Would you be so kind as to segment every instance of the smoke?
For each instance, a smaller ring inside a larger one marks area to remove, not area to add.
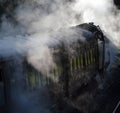
[[[71,13],[70,2],[66,1],[62,1],[60,2],[56,0],[54,1],[55,0],[47,1],[49,0],[41,1],[42,0],[36,1],[31,0],[29,1],[25,1],[19,4],[12,15],[15,20],[11,20],[4,15],[2,18],[1,31],[0,38],[1,36],[1,42],[0,40],[1,45],[0,52],[1,56],[5,57],[9,57],[17,55],[20,55],[27,58],[28,62],[34,66],[37,70],[42,71],[48,71],[55,66],[49,46],[53,46],[60,43],[62,41],[61,40],[66,43],[68,43],[81,37],[81,41],[85,40],[83,34],[84,34],[82,30],[72,30],[68,29],[73,20],[72,18],[68,20],[68,18],[72,17]]]
[[[79,37],[83,41],[85,41],[85,37],[84,34],[88,35],[86,36],[90,36],[92,35],[88,32],[80,29],[70,29],[70,27],[83,23],[90,22],[94,22],[95,24],[100,26],[100,27],[108,38],[110,39],[113,44],[110,44],[111,62],[112,65],[114,63],[115,55],[117,52],[116,47],[112,46],[114,44],[118,46],[120,42],[119,35],[120,25],[119,23],[120,11],[116,9],[114,5],[112,0],[96,0],[98,1],[90,0],[61,0],[63,1],[55,0],[22,0],[18,2],[18,6],[15,8],[14,12],[11,13],[12,19],[9,18],[4,14],[1,20],[2,20],[0,32],[0,56],[9,58],[18,55],[26,58],[28,62],[32,65],[39,71],[45,72],[49,73],[50,70],[56,67],[50,48],[51,46],[53,47],[60,44],[61,40],[65,43],[71,43],[72,41],[76,41]],[[108,59],[107,55],[106,54],[106,59]]]
[[[112,0],[96,0],[98,1],[90,0],[61,0],[63,1],[55,0],[28,0],[30,1],[24,0],[22,0],[18,2],[18,6],[17,6],[12,14],[9,14],[12,16],[12,20],[10,19],[5,15],[2,18],[1,28],[0,33],[0,55],[5,57],[6,56],[8,57],[13,56],[18,54],[27,58],[29,63],[30,63],[38,70],[51,70],[48,68],[52,68],[56,66],[55,65],[53,61],[52,54],[50,51],[49,47],[50,45],[54,45],[60,43],[60,39],[66,43],[70,42],[79,38],[80,36],[82,41],[86,39],[84,37],[83,35],[85,31],[81,30],[70,30],[69,28],[76,25],[87,22],[93,22],[97,25],[100,25],[101,28],[107,36],[114,44],[118,46],[120,42],[119,35],[120,25],[119,23],[120,11],[116,9],[114,5]],[[88,32],[85,32],[89,35],[92,35]]]
[[[9,58],[19,55],[17,56],[25,57],[31,65],[32,64],[37,70],[42,71],[48,71],[55,67],[56,65],[53,60],[53,57],[50,48],[51,46],[58,45],[60,44],[61,40],[65,43],[70,43],[77,40],[79,37],[81,41],[85,41],[85,35],[91,36],[92,34],[86,31],[79,29],[68,29],[72,26],[73,26],[86,22],[93,22],[97,25],[100,25],[100,27],[104,32],[109,39],[116,45],[120,45],[120,38],[119,40],[120,34],[119,35],[120,27],[119,21],[120,17],[120,11],[116,9],[114,5],[113,4],[112,0],[96,0],[98,1],[92,0],[20,0],[17,7],[15,8],[14,12],[11,12],[12,19],[8,18],[6,14],[3,15],[1,20],[0,35],[0,57],[4,57]],[[22,95],[20,95],[22,99],[19,101],[25,101],[26,95],[25,97],[20,93]],[[30,101],[26,100],[26,107],[29,102]],[[111,52],[115,51],[111,48]],[[16,95],[15,99],[19,98]],[[36,109],[40,107],[37,105]],[[28,113],[33,112],[35,111],[29,111],[30,112]],[[16,72],[17,74],[17,69]],[[19,75],[14,75],[17,76]],[[30,98],[32,97],[31,95]]]
[[[96,24],[98,24],[103,31],[105,32],[108,37],[114,44],[118,46],[120,43],[120,38],[119,40],[120,34],[119,35],[120,26],[119,21],[120,15],[120,11],[114,6],[113,1],[114,0],[96,0],[98,1],[90,0],[85,0],[87,1],[81,0],[76,0],[76,1],[73,6],[73,10],[79,15],[81,16],[81,20],[80,23],[92,21],[93,22]],[[79,19],[78,22],[79,24]]]

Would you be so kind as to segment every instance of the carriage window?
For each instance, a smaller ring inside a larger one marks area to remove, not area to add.
[[[0,69],[0,106],[3,106],[5,104],[4,95],[4,85],[2,77],[2,73]]]
[[[31,72],[29,76],[30,83],[31,87],[31,89],[34,89],[35,87],[35,73],[33,72]]]
[[[49,84],[49,79],[47,77],[47,72],[41,73],[42,72],[38,72],[35,70],[31,70],[33,71],[29,71],[26,75],[26,86],[28,90],[35,90],[41,88],[41,86],[43,86],[47,84]],[[54,74],[54,76],[58,76],[59,73],[58,70],[53,70],[52,74]]]

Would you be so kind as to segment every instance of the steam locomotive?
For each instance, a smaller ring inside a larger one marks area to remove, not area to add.
[[[75,96],[75,92],[79,90],[80,86],[81,88],[83,84],[88,84],[95,76],[99,74],[102,78],[103,77],[105,70],[105,50],[106,38],[99,27],[100,26],[96,26],[92,23],[86,23],[70,28],[73,29],[81,29],[87,31],[89,31],[92,35],[88,37],[89,36],[85,35],[86,39],[84,42],[79,39],[70,43],[67,46],[62,40],[59,46],[51,46],[50,49],[52,52],[53,58],[56,65],[57,66],[48,73],[46,72],[43,73],[38,71],[26,61],[20,61],[22,66],[25,68],[21,71],[20,72],[25,76],[21,77],[18,75],[21,78],[17,79],[16,79],[13,73],[15,73],[15,67],[16,67],[18,71],[19,66],[17,66],[14,60],[5,59],[1,59],[0,64],[0,111],[2,111],[6,108],[10,110],[11,106],[11,103],[13,103],[13,96],[14,94],[18,95],[17,94],[15,90],[21,90],[23,87],[24,91],[33,91],[38,90],[42,87],[47,86],[49,89],[50,93],[52,93],[57,96],[61,98],[70,98]],[[52,78],[49,77],[52,76]],[[15,105],[15,100],[14,103]]]

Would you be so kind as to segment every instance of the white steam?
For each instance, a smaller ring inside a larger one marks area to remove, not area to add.
[[[12,56],[12,57],[17,55],[22,56],[27,58],[28,62],[34,66],[37,70],[42,71],[49,71],[50,69],[55,67],[51,51],[48,46],[53,46],[57,44],[58,45],[61,41],[61,40],[65,42],[66,43],[71,43],[71,41],[75,41],[76,39],[81,38],[81,42],[85,40],[84,34],[91,36],[89,32],[78,29],[70,30],[69,27],[77,25],[86,22],[93,22],[97,25],[100,25],[101,29],[105,32],[109,39],[117,46],[120,42],[120,38],[119,40],[120,35],[119,30],[120,32],[120,22],[119,24],[120,16],[120,11],[118,11],[115,7],[112,2],[112,0],[24,0],[26,1],[22,3],[20,2],[18,6],[15,10],[13,14],[11,12],[11,14],[15,20],[12,20],[8,18],[4,15],[1,20],[2,20],[0,30],[0,59],[1,57],[5,57],[7,58]],[[47,99],[44,100],[41,95],[37,96],[33,96],[28,97],[29,96],[23,96],[22,98],[23,92],[17,92],[17,94],[16,94],[17,86],[17,85],[13,84],[13,90],[15,95],[16,96],[12,95],[15,100],[20,101],[24,101],[19,105],[24,106],[25,110],[27,107],[29,111],[28,113],[38,113],[39,109],[44,109],[38,105],[36,101],[39,101],[39,99],[35,100],[35,98],[39,97],[44,101],[40,101],[42,106],[44,106],[43,103],[47,102]],[[15,75],[19,81],[18,77],[19,78],[23,76],[18,76],[23,72],[19,73],[18,72],[18,71],[21,66],[18,66],[19,63],[17,61],[16,67],[18,68],[16,71]],[[33,97],[34,102],[36,102],[34,108],[33,107],[31,103],[28,101],[31,101],[31,97]],[[111,52],[115,52],[114,49],[111,49]],[[17,113],[22,113],[22,112],[18,110],[16,110],[20,112],[14,112]],[[22,82],[23,78],[21,78],[20,85]],[[32,110],[31,111],[30,106],[32,106]],[[41,113],[45,112],[41,110]],[[46,108],[43,110],[47,110]],[[20,95],[21,97],[19,100]]]
[[[74,4],[73,10],[78,14],[82,14],[80,15],[81,17],[81,21],[79,22],[87,22],[91,21],[95,23],[96,24],[100,25],[101,29],[105,31],[108,36],[109,39],[112,40],[115,45],[116,45],[120,44],[120,38],[119,40],[120,35],[119,30],[120,32],[120,22],[119,24],[120,16],[120,11],[116,9],[116,8],[113,3],[113,0],[96,0],[98,1],[92,0],[76,0],[76,2]]]
[[[80,32],[76,31],[68,30],[68,32],[62,32],[59,30],[63,29],[67,29],[72,26],[86,22],[93,22],[96,24],[98,24],[113,42],[114,44],[118,45],[120,41],[119,36],[120,38],[120,35],[118,31],[120,30],[120,26],[119,21],[120,13],[115,7],[112,2],[112,0],[96,0],[98,1],[92,0],[61,0],[63,1],[57,0],[25,0],[25,2],[19,4],[17,8],[15,9],[13,17],[17,23],[12,22],[8,20],[4,15],[2,19],[2,20],[0,36],[0,55],[3,56],[12,56],[18,54],[22,56],[27,56],[28,61],[39,70],[43,70],[44,69],[49,70],[49,67],[54,67],[55,65],[53,61],[51,53],[48,47],[50,45],[58,44],[60,40],[64,40],[66,43],[78,38],[81,37],[81,40],[84,40],[83,35],[83,31],[81,30]]]

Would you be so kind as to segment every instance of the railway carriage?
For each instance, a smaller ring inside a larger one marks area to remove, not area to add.
[[[98,74],[102,77],[104,74],[105,67],[104,69],[105,61],[105,38],[102,32],[98,26],[93,25],[93,23],[88,23],[90,24],[82,24],[78,26],[71,28],[74,29],[74,28],[86,30],[92,33],[92,36],[89,37],[85,36],[86,40],[84,42],[79,39],[77,39],[77,40],[67,44],[62,41],[61,41],[59,45],[51,46],[50,47],[56,67],[48,72],[50,73],[44,72],[45,73],[39,72],[38,72],[31,66],[27,66],[29,67],[28,70],[33,70],[31,72],[31,73],[26,76],[28,87],[31,86],[32,88],[36,86],[38,87],[40,85],[46,84],[49,88],[52,93],[53,91],[55,95],[62,95],[62,97],[71,97],[83,84],[87,84],[93,78]],[[35,80],[39,80],[39,84],[38,86],[38,81]],[[38,79],[35,78],[39,77],[38,78]],[[52,75],[52,79],[51,77]]]

